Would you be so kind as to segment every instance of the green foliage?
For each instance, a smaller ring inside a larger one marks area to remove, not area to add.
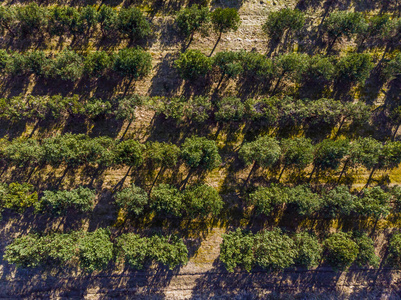
[[[138,40],[143,39],[149,36],[152,31],[149,23],[138,8],[121,8],[118,14],[118,16],[115,20],[117,29],[119,33],[128,38],[132,40]]]
[[[252,142],[244,143],[239,151],[239,155],[242,160],[248,165],[255,162],[261,166],[266,167],[271,167],[279,158],[281,153],[281,149],[277,140],[274,138],[266,136],[263,136],[258,138]]]
[[[26,64],[25,68],[30,72],[38,76],[41,76],[45,74],[45,66],[49,64],[48,59],[45,54],[44,51],[38,50],[34,50],[36,51],[32,51],[25,54],[26,55],[26,59],[25,64]]]
[[[288,192],[289,201],[295,208],[298,213],[302,216],[308,216],[318,211],[321,207],[322,203],[322,199],[317,193],[313,193],[308,186],[304,185],[299,185],[295,187],[287,190]]]
[[[372,217],[378,219],[386,217],[390,212],[391,208],[389,204],[390,199],[391,195],[385,192],[379,187],[374,187],[372,188],[368,188],[363,190],[363,196],[358,199],[355,203],[355,208],[356,212],[365,217]]]
[[[80,266],[85,270],[90,272],[98,270],[104,269],[113,258],[113,244],[110,240],[110,234],[108,230],[100,228],[93,232],[87,232],[79,241],[78,247],[79,249]]]
[[[336,65],[336,75],[339,81],[340,82],[348,84],[351,84],[359,82],[363,83],[368,77],[371,70],[372,70],[373,66],[372,60],[370,55],[366,53],[349,53],[341,58],[340,58]]]
[[[182,79],[189,80],[194,80],[205,77],[212,69],[212,59],[208,57],[198,50],[188,50],[183,53],[181,53],[179,58],[175,62],[174,64],[180,75]]]
[[[153,260],[166,266],[171,270],[172,270],[178,266],[187,264],[188,260],[188,250],[184,243],[182,239],[178,238],[177,236],[173,236],[167,237],[155,235],[149,239],[150,251],[150,256]]]
[[[43,244],[39,243],[39,239],[38,235],[31,234],[16,238],[10,245],[6,246],[3,259],[9,263],[14,264],[18,267],[35,267],[41,264],[43,257],[42,251]]]
[[[198,185],[185,190],[183,197],[185,203],[187,207],[187,213],[192,217],[200,216],[205,217],[211,215],[215,217],[219,214],[224,205],[223,201],[217,190],[209,185],[204,184],[202,185]]]
[[[347,233],[342,232],[338,232],[330,235],[324,242],[324,247],[326,251],[326,258],[329,263],[333,266],[333,268],[342,270],[347,268],[357,259],[359,252],[359,248],[357,244],[351,239],[351,235]]]
[[[284,76],[284,75],[289,78],[298,81],[300,76],[302,76],[302,74],[307,67],[308,59],[308,55],[301,53],[287,53],[278,56],[274,62],[275,66],[274,71],[276,76],[280,78]]]
[[[268,15],[267,21],[263,24],[262,29],[268,36],[274,40],[279,41],[283,36],[285,32],[290,33],[298,31],[304,26],[305,22],[305,14],[297,9],[293,9],[285,8],[278,11],[272,12]]]
[[[25,211],[25,209],[34,205],[38,200],[38,194],[34,189],[33,185],[26,183],[21,183],[23,184],[13,182],[8,185],[6,184],[0,184],[0,199],[1,207],[14,210],[21,213]]]
[[[16,18],[19,24],[19,33],[23,36],[29,35],[35,31],[39,31],[47,25],[47,14],[48,12],[46,8],[39,6],[35,3],[31,3],[24,6],[16,6]]]
[[[317,266],[321,260],[323,249],[315,235],[310,234],[306,232],[302,232],[295,234],[294,238],[295,248],[297,251],[297,255],[295,259],[295,263],[305,266],[308,268]]]
[[[92,52],[87,55],[84,60],[84,71],[88,76],[93,77],[100,77],[102,76],[111,68],[112,64],[112,58],[104,51],[95,51],[97,52]]]
[[[288,192],[288,188],[283,187],[276,185],[272,185],[269,187],[258,187],[255,192],[249,194],[249,202],[255,206],[258,213],[262,213],[269,217],[272,210],[278,206],[288,202],[289,200]]]
[[[263,230],[259,232],[255,235],[254,248],[255,264],[263,268],[271,270],[282,270],[289,267],[294,264],[294,262],[297,256],[297,252],[294,241],[287,235],[282,233],[280,229],[276,228],[271,231]]]
[[[170,214],[179,218],[182,214],[183,206],[183,196],[178,189],[174,187],[167,184],[160,184],[153,189],[150,196],[151,200],[151,207],[157,211],[157,212],[162,213]]]
[[[244,69],[243,70],[242,59],[242,52],[224,51],[222,52],[218,52],[213,58],[213,66],[216,66],[220,72],[222,76],[225,76],[229,78],[235,78],[241,74],[243,73]]]
[[[390,255],[391,261],[390,261],[393,266],[399,267],[401,264],[401,234],[399,233],[394,233],[390,239],[389,244],[389,250],[388,250]]]
[[[176,145],[168,143],[162,143],[155,141],[157,142],[151,142],[147,143],[146,149],[147,153],[147,158],[151,161],[152,166],[157,167],[174,168],[177,164],[180,153],[180,149]]]
[[[254,244],[254,238],[251,233],[245,234],[239,227],[236,230],[223,235],[223,241],[220,247],[220,259],[225,266],[228,272],[234,272],[234,269],[238,266],[244,267],[249,273],[254,265],[254,254],[253,250]]]
[[[144,265],[149,257],[150,246],[149,243],[149,239],[140,237],[138,234],[130,233],[126,233],[128,234],[123,234],[117,238],[117,242],[116,247],[118,252],[118,256],[124,257],[126,263],[127,263],[132,267],[139,270],[143,269]]]
[[[368,266],[372,266],[376,268],[379,266],[380,259],[375,253],[374,244],[371,238],[370,238],[364,233],[357,233],[355,237],[355,241],[358,245],[359,251],[358,255],[356,259],[356,264],[361,267]]]
[[[310,139],[308,139],[301,137],[297,138],[287,139],[282,141],[281,144],[283,158],[283,162],[284,166],[299,169],[303,169],[313,162],[313,154],[314,148],[312,144]]]
[[[65,49],[57,55],[56,55],[55,59],[51,60],[51,62],[47,71],[46,76],[53,78],[55,77],[64,80],[75,81],[81,78],[83,74],[83,60],[81,56],[72,50]]]
[[[398,167],[401,162],[401,142],[397,141],[393,142],[388,142],[385,144],[383,146],[381,154],[379,158],[378,168],[383,169],[390,169]]]
[[[100,8],[98,16],[98,22],[100,23],[102,32],[104,37],[110,36],[113,34],[116,29],[116,25],[118,17],[118,13],[117,10],[116,10],[111,7],[106,5],[102,5]]]
[[[198,7],[197,5],[193,5],[190,7],[181,9],[178,13],[175,21],[180,34],[186,38],[192,37],[195,32],[199,32],[203,35],[207,35],[207,30],[206,25],[210,22],[210,18],[209,9],[206,7]]]
[[[35,210],[42,212],[50,211],[55,214],[66,214],[70,208],[74,209],[81,212],[87,212],[93,210],[94,201],[96,197],[95,192],[91,189],[80,186],[76,189],[68,191],[44,191],[44,195],[40,200],[35,206]]]
[[[209,117],[209,113],[212,107],[212,103],[210,97],[204,96],[193,96],[188,100],[187,104],[184,108],[184,115],[190,120],[192,120],[196,122],[202,122],[206,121]]]
[[[118,103],[117,108],[114,112],[115,115],[117,119],[125,119],[131,121],[135,119],[135,110],[145,102],[145,98],[136,94],[131,96],[118,99],[117,100]]]
[[[315,165],[319,167],[320,169],[324,170],[331,169],[336,170],[339,166],[343,157],[347,155],[349,151],[349,141],[341,139],[335,140],[326,139],[321,142],[317,147],[315,154]]]
[[[325,20],[323,24],[323,28],[331,39],[335,40],[343,35],[350,39],[354,35],[359,33],[363,31],[366,26],[365,20],[361,12],[336,11],[331,13]]]
[[[372,169],[378,164],[379,160],[382,150],[382,144],[378,141],[370,137],[364,138],[359,137],[356,141],[351,144],[350,153],[350,162],[354,165],[361,165],[368,169]]]
[[[355,202],[357,201],[357,197],[351,194],[346,186],[338,186],[324,194],[323,199],[323,205],[324,209],[328,216],[332,218],[343,216],[349,216],[355,207]]]
[[[133,79],[140,79],[147,76],[151,72],[152,64],[152,58],[151,54],[139,48],[126,48],[119,51],[115,59],[113,68],[119,75],[123,77],[127,77],[132,80]]]
[[[117,164],[125,164],[129,166],[137,167],[143,163],[143,155],[145,150],[145,146],[134,140],[130,139],[121,142],[116,145],[115,150],[115,158]]]
[[[6,161],[11,165],[15,165],[18,167],[38,166],[43,160],[44,152],[42,148],[39,144],[37,140],[31,139],[24,140],[20,139],[17,139],[5,147],[4,152],[3,152],[6,158]]]
[[[217,120],[228,121],[238,121],[242,120],[243,117],[245,112],[245,106],[242,102],[240,98],[232,97],[224,97],[224,98],[217,102],[217,106],[218,110],[215,114],[215,116]]]
[[[181,148],[181,155],[188,167],[193,168],[201,168],[205,170],[212,170],[217,167],[221,164],[221,158],[219,154],[217,146],[215,142],[204,137],[193,136],[189,138],[186,138]]]
[[[241,22],[239,15],[237,10],[233,8],[217,8],[212,12],[211,13],[211,20],[214,31],[215,31],[221,34],[221,33],[225,33],[229,31],[235,31],[238,29]]]
[[[134,184],[133,183],[130,187],[126,188],[121,191],[116,193],[115,200],[116,204],[120,207],[135,215],[139,215],[143,213],[144,208],[148,203],[149,199],[148,198],[148,194],[143,189],[139,187]]]
[[[308,83],[313,84],[327,85],[334,78],[335,72],[335,66],[332,59],[330,58],[318,55],[310,56],[301,76],[301,80]]]
[[[243,51],[238,55],[240,55],[243,71],[244,69],[244,77],[248,79],[255,79],[261,82],[267,81],[271,80],[275,71],[272,60],[266,58],[266,56],[255,51],[247,52]]]
[[[389,80],[392,80],[396,78],[401,74],[401,53],[398,53],[395,57],[386,64],[384,69],[383,72],[384,76]]]

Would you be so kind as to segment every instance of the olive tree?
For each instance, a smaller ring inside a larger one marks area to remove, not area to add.
[[[328,263],[332,265],[333,268],[342,270],[347,268],[357,259],[359,252],[359,248],[357,244],[351,239],[351,234],[343,232],[332,233],[327,239],[324,240],[324,248],[326,252],[325,256]]]
[[[200,185],[194,186],[185,190],[183,197],[185,203],[187,207],[186,212],[192,217],[200,216],[202,217],[206,217],[210,215],[216,217],[220,212],[223,207],[224,203],[221,197],[216,189],[208,185],[204,184]]]
[[[181,156],[184,160],[188,167],[195,169],[196,168],[201,168],[205,170],[212,170],[217,167],[221,164],[221,158],[219,154],[217,146],[215,142],[204,137],[192,136],[194,137],[186,138],[181,147]]]
[[[139,48],[128,48],[120,50],[116,56],[113,67],[114,71],[118,73],[120,76],[129,78],[130,82],[135,79],[135,80],[140,79],[147,76],[150,72],[152,67],[152,58],[151,54]]]
[[[178,59],[174,63],[175,67],[182,79],[193,81],[197,79],[206,77],[212,69],[212,60],[208,57],[198,50],[188,50],[183,53],[181,53]]]
[[[167,184],[160,184],[154,188],[151,193],[150,197],[151,201],[150,200],[151,207],[160,213],[164,213],[179,217],[182,215],[184,207],[183,202],[183,196],[181,192],[176,188]]]
[[[114,198],[117,205],[130,213],[135,215],[139,215],[143,213],[145,206],[149,203],[148,194],[143,189],[139,187],[134,184],[116,193]]]
[[[184,8],[179,11],[176,17],[175,21],[178,29],[180,33],[184,38],[189,39],[189,41],[186,47],[188,48],[192,41],[195,33],[199,32],[203,35],[207,35],[207,25],[210,21],[210,15],[208,7],[200,7],[197,5],[193,5],[190,7]]]
[[[118,16],[115,20],[116,23],[116,27],[118,31],[123,37],[128,38],[132,41],[137,40],[143,39],[149,36],[152,32],[150,24],[143,15],[141,11],[133,6],[129,8],[121,8],[119,11]]]
[[[214,31],[219,35],[215,45],[211,52],[210,56],[212,55],[215,49],[221,38],[222,34],[230,31],[234,31],[238,30],[241,21],[237,10],[233,8],[216,8],[211,14],[211,20]]]

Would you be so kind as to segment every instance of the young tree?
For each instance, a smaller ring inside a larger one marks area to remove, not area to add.
[[[18,167],[22,167],[37,166],[43,162],[44,157],[44,153],[43,149],[36,139],[26,139],[28,140],[15,139],[8,145],[6,145],[2,152],[7,163],[14,165]]]
[[[311,178],[315,169],[324,170],[332,169],[334,170],[338,169],[342,159],[348,154],[349,150],[349,140],[334,140],[326,139],[316,146],[315,156],[314,161],[314,168],[309,178]]]
[[[184,114],[187,119],[191,121],[199,122],[203,122],[207,120],[209,118],[209,114],[212,108],[212,105],[211,98],[207,96],[194,96],[190,98],[187,101],[186,105],[184,107]]]
[[[35,267],[40,265],[43,261],[43,246],[40,242],[40,237],[36,234],[31,234],[23,236],[14,239],[12,243],[6,246],[3,259],[9,263],[14,264],[18,267]]]
[[[188,250],[183,242],[184,241],[176,236],[165,237],[156,235],[149,239],[150,258],[157,262],[168,267],[171,271],[178,266],[187,264],[188,260]]]
[[[160,213],[164,213],[172,215],[177,217],[181,217],[184,206],[183,203],[183,196],[178,189],[174,187],[167,184],[160,184],[153,189],[150,196],[151,200],[151,207]]]
[[[332,268],[343,270],[347,268],[357,259],[359,252],[359,248],[357,244],[351,238],[351,234],[342,232],[338,232],[331,235],[323,242],[326,253],[326,258],[329,263],[334,267]]]
[[[339,59],[336,65],[336,77],[338,82],[342,84],[349,85],[355,84],[359,82],[362,83],[368,78],[369,74],[373,67],[372,60],[370,55],[366,53],[348,53],[347,55]]]
[[[297,252],[294,241],[287,235],[282,233],[282,231],[278,228],[273,229],[275,230],[270,231],[264,230],[260,231],[255,235],[254,246],[254,250],[255,264],[265,269],[272,270],[282,270],[289,267],[294,264],[295,260],[297,256]]]
[[[285,8],[278,11],[272,12],[268,15],[266,22],[262,26],[263,31],[276,43],[280,41],[285,33],[287,38],[296,32],[302,29],[305,23],[305,14],[297,9],[291,10],[293,9]]]
[[[236,230],[223,235],[223,241],[220,247],[220,254],[219,258],[224,265],[228,272],[232,273],[237,266],[243,267],[246,271],[250,272],[254,264],[254,236],[250,233],[245,233],[239,227]]]
[[[196,32],[200,32],[203,36],[207,35],[207,26],[210,21],[210,15],[208,7],[200,7],[197,5],[193,5],[188,8],[183,8],[179,11],[175,20],[178,29],[180,33],[185,39],[190,39],[186,47],[187,49],[191,43]]]
[[[139,48],[134,49],[132,48],[127,48],[119,51],[115,59],[113,68],[120,76],[129,78],[130,82],[135,79],[135,80],[140,79],[147,76],[151,72],[152,64],[152,58],[151,54]]]
[[[28,71],[38,76],[41,76],[45,74],[45,70],[46,66],[50,63],[49,60],[44,52],[45,51],[38,50],[34,50],[36,51],[32,51],[25,54],[26,56],[26,67]]]
[[[47,25],[48,17],[47,18],[48,10],[45,8],[37,5],[35,2],[29,3],[31,4],[16,7],[16,18],[18,21],[19,27],[18,32],[23,36],[30,35],[34,32],[41,32],[42,28],[43,28]]]
[[[248,199],[249,203],[256,206],[255,207],[258,214],[262,213],[269,216],[272,211],[276,208],[285,203],[289,203],[289,188],[283,187],[273,184],[269,187],[258,187],[253,193],[249,194]]]
[[[276,73],[275,67],[273,65],[273,60],[266,58],[266,56],[255,51],[247,52],[243,51],[239,53],[240,57],[240,61],[242,62],[242,66],[244,71],[243,73],[244,77],[252,81],[265,82],[270,82]]]
[[[4,34],[6,30],[14,37],[15,35],[15,26],[17,22],[15,6],[0,6],[0,30],[2,34]]]
[[[276,83],[272,91],[273,96],[280,85],[281,81],[284,77],[284,76],[290,80],[298,81],[299,75],[300,77],[307,65],[307,62],[309,57],[305,54],[301,53],[302,54],[296,53],[291,53],[287,54],[283,54],[277,57],[277,58],[274,62],[275,67],[273,69],[277,79]]]
[[[232,78],[234,79],[244,72],[244,69],[242,63],[242,52],[226,51],[218,52],[213,58],[213,66],[217,67],[220,73],[221,73],[221,77],[216,88],[217,91],[220,85],[225,77],[229,79]]]
[[[116,29],[117,25],[118,14],[117,10],[111,7],[106,5],[102,5],[100,8],[98,15],[98,22],[100,25],[103,37],[111,37],[117,28]]]
[[[96,196],[95,192],[91,189],[80,186],[76,189],[68,191],[51,191],[49,190],[45,191],[39,202],[35,206],[35,211],[42,212],[47,212],[49,211],[57,215],[62,214],[67,214],[68,210],[72,208],[80,212],[87,212],[92,210]]]
[[[317,212],[321,208],[322,204],[322,200],[320,196],[316,193],[312,192],[308,186],[304,185],[299,185],[292,188],[288,189],[288,203],[292,205],[300,216],[309,216]]]
[[[137,234],[131,233],[126,233],[118,237],[116,246],[117,252],[118,257],[124,257],[125,263],[129,265],[133,268],[139,270],[143,269],[144,265],[149,259],[149,251],[150,253],[149,244],[149,239],[141,237]]]
[[[181,156],[184,160],[188,167],[195,169],[196,168],[201,168],[205,170],[212,170],[218,167],[221,163],[221,158],[219,154],[217,146],[215,142],[204,137],[192,136],[194,137],[186,138],[181,148]]]
[[[374,187],[372,188],[368,188],[363,190],[363,196],[359,198],[355,203],[355,212],[362,216],[367,217],[372,217],[377,220],[385,217],[391,212],[390,201],[391,195],[385,192],[379,187]]]
[[[278,141],[274,138],[266,136],[262,136],[251,142],[244,143],[239,152],[239,156],[244,162],[247,165],[254,164],[248,176],[248,180],[252,172],[260,166],[268,168],[277,162],[281,154],[281,149]]]
[[[91,52],[87,55],[86,56],[84,60],[84,71],[89,77],[93,77],[97,78],[101,77],[108,71],[109,71],[112,65],[112,57],[111,57],[104,51],[94,51],[96,52]]]
[[[245,106],[241,100],[240,98],[232,97],[224,97],[224,98],[220,100],[217,102],[217,106],[218,110],[215,114],[215,116],[217,120],[226,121],[230,122],[231,121],[240,121],[243,119],[245,111]]]
[[[210,56],[212,55],[219,42],[221,38],[222,34],[230,31],[234,31],[238,30],[241,21],[237,10],[233,8],[216,8],[211,14],[211,20],[214,31],[219,34],[219,36],[214,47],[211,52]]]
[[[181,53],[179,58],[174,62],[175,67],[178,71],[178,72],[182,79],[187,80],[194,81],[198,79],[206,77],[212,69],[212,59],[208,57],[198,50],[188,50],[183,53]]]
[[[356,264],[361,267],[368,266],[372,266],[376,268],[379,266],[380,259],[375,253],[374,243],[373,243],[372,239],[367,236],[366,233],[362,233],[358,232],[360,233],[356,233],[354,239],[358,246],[359,250],[358,256],[357,256],[356,260]]]
[[[139,215],[143,213],[145,207],[148,203],[149,199],[148,194],[143,189],[139,187],[134,184],[133,183],[130,187],[126,188],[121,191],[117,192],[115,196],[115,201],[118,206],[123,209],[135,215]]]
[[[150,24],[143,15],[139,9],[133,7],[131,8],[121,8],[118,14],[118,16],[115,20],[117,29],[122,36],[131,40],[131,41],[140,40],[148,37],[152,32]]]
[[[358,198],[350,193],[348,187],[344,186],[338,186],[333,189],[323,194],[323,208],[325,212],[329,217],[333,218],[337,218],[343,216],[348,216],[354,211],[355,207],[355,203]]]
[[[130,139],[131,140],[126,140],[121,142],[116,145],[115,150],[115,157],[116,163],[120,165],[123,164],[127,165],[131,167],[136,167],[140,166],[143,162],[143,155],[145,150],[145,146],[134,140]]]
[[[304,266],[308,268],[317,266],[322,258],[322,254],[323,250],[316,236],[305,231],[295,234],[294,239],[295,245],[295,249],[297,249],[297,255],[295,259],[295,263]]]
[[[53,78],[59,78],[62,80],[71,81],[75,81],[81,78],[83,74],[83,60],[81,56],[72,50],[64,49],[63,51],[56,55],[55,59],[51,61],[47,71],[46,76]]]
[[[280,181],[281,176],[286,168],[290,167],[299,170],[303,169],[313,162],[313,157],[314,147],[310,141],[312,140],[301,137],[295,137],[297,138],[292,138],[281,141],[283,167],[279,177]]]
[[[209,185],[203,184],[204,185],[199,185],[186,189],[183,196],[184,201],[187,207],[186,211],[191,217],[195,217],[199,216],[204,217],[211,215],[214,217],[217,217],[224,205],[223,201],[217,190]]]
[[[359,33],[363,31],[366,26],[366,22],[361,12],[336,11],[338,12],[333,12],[324,20],[323,27],[328,36],[330,43],[327,49],[327,53],[329,53],[333,47],[335,43],[340,37],[344,36],[349,39],[354,35]]]
[[[334,78],[335,72],[335,66],[332,58],[319,55],[315,55],[308,58],[306,67],[302,70],[303,72],[299,78],[301,81],[309,87],[318,88],[323,88],[331,83],[332,79]]]
[[[86,271],[91,272],[97,270],[101,270],[107,267],[108,263],[112,260],[113,256],[113,244],[110,240],[110,232],[106,229],[100,228],[95,231],[85,233],[82,238],[80,238],[78,246],[79,252],[80,266]]]
[[[389,243],[389,250],[391,261],[391,265],[399,267],[401,264],[401,233],[396,233],[391,236]]]
[[[36,191],[34,191],[34,187],[30,184],[26,183],[19,184],[13,182],[8,185],[6,184],[0,184],[0,201],[1,207],[14,210],[20,213],[22,213],[29,207],[33,206],[38,200],[38,195]]]

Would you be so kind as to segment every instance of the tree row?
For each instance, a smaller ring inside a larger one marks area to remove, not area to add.
[[[99,137],[91,138],[83,134],[68,134],[47,138],[40,142],[35,139],[15,139],[10,142],[3,139],[0,151],[1,159],[6,166],[29,167],[36,167],[46,165],[57,167],[64,165],[71,168],[79,166],[90,165],[102,168],[125,166],[138,167],[147,162],[149,168],[156,169],[174,168],[178,163],[180,159],[192,170],[212,170],[220,166],[222,162],[216,142],[203,137],[194,136],[186,138],[181,147],[168,143],[150,142],[143,144],[131,139],[120,141],[116,141],[109,137]],[[290,169],[299,172],[313,164],[313,169],[309,176],[309,180],[329,170],[337,170],[342,166],[338,181],[351,168],[363,167],[371,172],[367,184],[369,184],[375,170],[388,170],[398,167],[401,162],[401,141],[389,141],[384,143],[369,137],[350,141],[346,139],[326,139],[316,145],[309,139],[300,137],[279,140],[273,137],[261,136],[254,140],[243,143],[238,152],[240,159],[247,165],[253,165],[248,177],[259,167],[272,170],[280,170],[279,181],[284,170]]]
[[[47,54],[43,51],[39,50],[22,53],[14,52],[8,52],[5,50],[0,50],[0,72],[4,75],[8,76],[10,75],[27,76],[31,74],[44,78],[59,79],[67,81],[76,81],[85,76],[88,78],[98,78],[107,75],[115,74],[123,78],[127,78],[131,80],[143,78],[149,74],[152,68],[152,56],[147,52],[139,48],[126,48],[110,54],[104,51],[97,51],[88,53],[83,55],[71,50],[66,49],[56,54]]]
[[[68,233],[54,233],[41,235],[37,234],[28,234],[15,239],[5,248],[4,258],[9,264],[14,264],[18,267],[35,267],[54,266],[59,267],[74,266],[78,266],[83,270],[87,272],[106,269],[111,263],[116,261],[125,263],[126,265],[136,269],[141,269],[152,264],[158,264],[172,269],[180,265],[185,265],[188,261],[188,252],[187,248],[181,239],[175,236],[168,236],[154,235],[150,237],[145,237],[132,233],[122,234],[115,238],[111,238],[109,230],[100,228],[92,232],[77,231]]]
[[[360,267],[379,267],[380,258],[375,253],[374,243],[365,233],[359,232],[340,232],[328,234],[321,243],[314,234],[306,232],[301,232],[289,235],[283,232],[278,228],[271,230],[263,230],[256,233],[246,232],[238,228],[237,230],[224,235],[220,253],[220,259],[223,263],[229,272],[240,269],[244,269],[249,272],[256,267],[265,269],[271,271],[280,271],[290,267],[301,266],[308,268],[316,267],[323,262],[327,263],[332,266],[335,270],[344,270],[354,264]],[[389,254],[386,258],[386,264],[397,269],[401,262],[401,234],[396,233],[391,236],[388,245]]]
[[[152,211],[161,216],[200,218],[214,217],[218,216],[224,205],[223,201],[217,190],[206,184],[194,185],[181,190],[169,184],[160,184],[154,187],[148,192],[138,186],[133,185],[116,192],[113,198],[117,206],[130,215],[135,217],[143,214]],[[47,214],[54,216],[66,215],[70,212],[83,213],[93,211],[96,197],[95,191],[81,186],[75,189],[69,190],[45,190],[38,198],[38,193],[31,184],[12,182],[14,183],[0,185],[0,210],[9,209],[23,214],[27,208],[34,207],[34,213]]]

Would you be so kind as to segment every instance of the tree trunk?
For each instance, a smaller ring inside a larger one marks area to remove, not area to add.
[[[247,178],[245,182],[244,181],[243,189],[245,189],[246,185],[247,187],[248,182],[250,179],[252,173],[258,168],[257,163],[256,161],[255,161],[251,169],[250,173],[249,173]]]
[[[335,137],[334,138],[334,139],[338,139],[337,138],[342,127],[346,119],[346,117],[344,117],[341,122],[337,132],[336,133]]]
[[[368,187],[373,176],[374,172],[375,171],[377,167],[375,167],[377,166],[373,167],[368,179],[368,180],[365,186],[362,190],[363,190],[363,189]]]
[[[280,77],[279,77],[273,90],[271,96],[274,96],[279,85],[281,81],[281,80],[285,74],[287,72],[283,71]]]
[[[398,124],[395,129],[393,134],[392,137],[391,141],[394,141],[396,135],[400,126],[400,124]]]
[[[125,136],[128,131],[128,130],[132,123],[134,119],[135,118],[131,118],[123,134],[120,139],[120,143],[124,138]]]
[[[211,57],[219,42],[221,38],[222,34],[221,30],[220,33],[215,45],[214,46],[209,56],[210,57]]]
[[[162,166],[156,176],[153,182],[149,191],[149,196],[153,188],[154,187],[156,182],[160,175],[164,170],[164,166]]]
[[[193,40],[194,34],[194,32],[192,32],[192,33],[189,40],[188,44],[185,46],[184,51],[186,51],[189,47]]]
[[[279,182],[283,174],[285,169],[286,169],[287,165],[285,163],[279,175],[278,180]]]
[[[350,160],[348,158],[345,162],[339,177],[337,183],[338,184],[339,184],[343,174],[344,174]]]
[[[314,166],[309,178],[308,182],[311,182],[312,177],[317,167],[315,163]]]
[[[339,36],[340,35],[336,35],[332,42],[330,43],[326,51],[326,55],[328,55],[331,51],[333,47]]]

